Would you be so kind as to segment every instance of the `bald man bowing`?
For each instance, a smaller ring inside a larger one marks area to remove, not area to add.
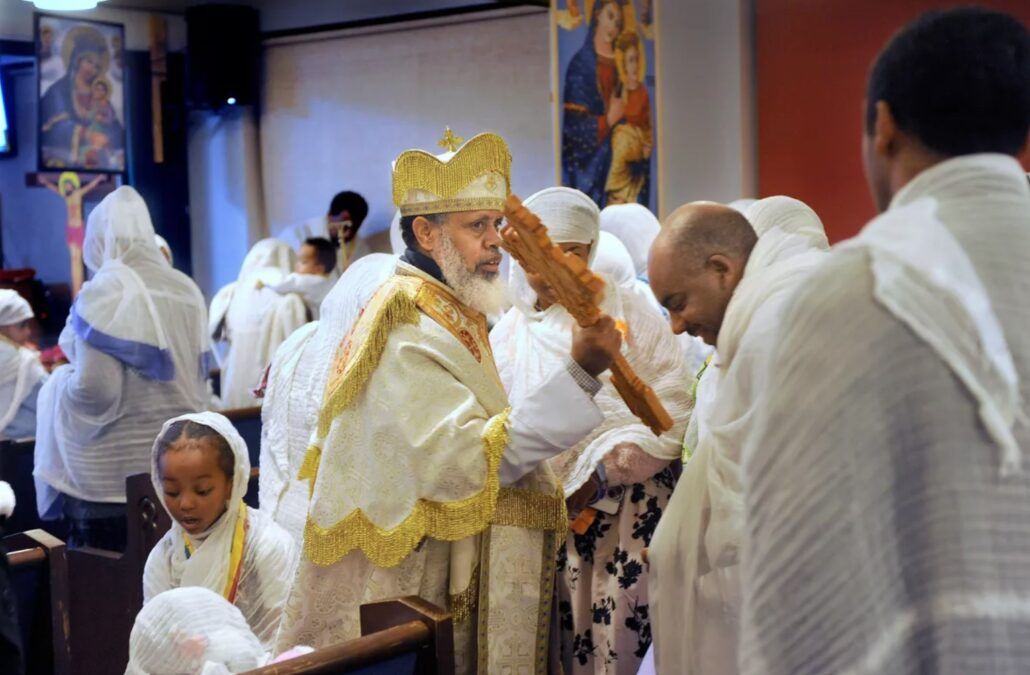
[[[697,424],[697,445],[654,536],[650,550],[653,625],[656,663],[659,673],[736,673],[737,630],[740,602],[738,569],[742,508],[739,473],[740,451],[751,428],[777,328],[785,302],[820,260],[827,245],[819,218],[801,202],[780,196],[755,203],[751,220],[727,206],[703,202],[685,205],[674,212],[652,247],[649,269],[653,292],[670,314],[673,331],[698,336],[717,349],[705,383],[715,391]]]

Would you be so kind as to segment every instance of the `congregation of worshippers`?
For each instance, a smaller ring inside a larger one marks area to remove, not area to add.
[[[261,24],[256,100],[183,62],[177,25],[188,28],[187,59],[215,47],[207,6],[191,2],[183,13],[104,7],[84,13],[37,13],[26,0],[0,0],[32,25],[28,53],[0,64],[3,130],[0,306],[0,671],[13,674],[538,673],[643,675],[1030,673],[1030,6],[1016,2],[952,8],[934,2],[792,3],[656,0],[567,0],[294,29],[281,2],[215,8]],[[755,117],[698,113],[715,104],[685,58],[742,59],[685,27],[714,5],[757,23],[739,39],[751,40],[759,70],[749,104]],[[186,73],[193,111],[168,106],[176,73]],[[762,61],[807,72],[792,83],[763,76]],[[387,85],[359,87],[355,68]],[[206,76],[209,95],[204,108],[193,82]],[[545,92],[527,107],[520,86]],[[458,36],[485,33],[464,52]],[[780,119],[787,142],[768,142]],[[826,37],[806,32],[825,19]]]

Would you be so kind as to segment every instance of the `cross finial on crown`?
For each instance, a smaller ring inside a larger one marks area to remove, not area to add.
[[[437,144],[440,147],[450,152],[455,152],[465,140],[461,137],[456,135],[449,126],[445,128],[445,134]]]

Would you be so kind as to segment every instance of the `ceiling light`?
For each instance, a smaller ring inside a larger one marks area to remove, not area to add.
[[[38,9],[48,11],[71,11],[86,10],[95,8],[99,2],[103,2],[105,0],[25,0],[32,3]]]

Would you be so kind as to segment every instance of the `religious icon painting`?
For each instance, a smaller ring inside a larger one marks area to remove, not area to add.
[[[655,13],[657,0],[552,0],[553,63],[556,70],[557,91],[555,116],[556,136],[561,139],[557,149],[557,167],[560,184],[582,190],[601,206],[624,203],[640,203],[659,213],[657,135]]]
[[[39,107],[39,171],[79,171],[95,173],[121,173],[126,171],[124,81],[124,27],[120,24],[106,23],[36,13],[34,17]]]

